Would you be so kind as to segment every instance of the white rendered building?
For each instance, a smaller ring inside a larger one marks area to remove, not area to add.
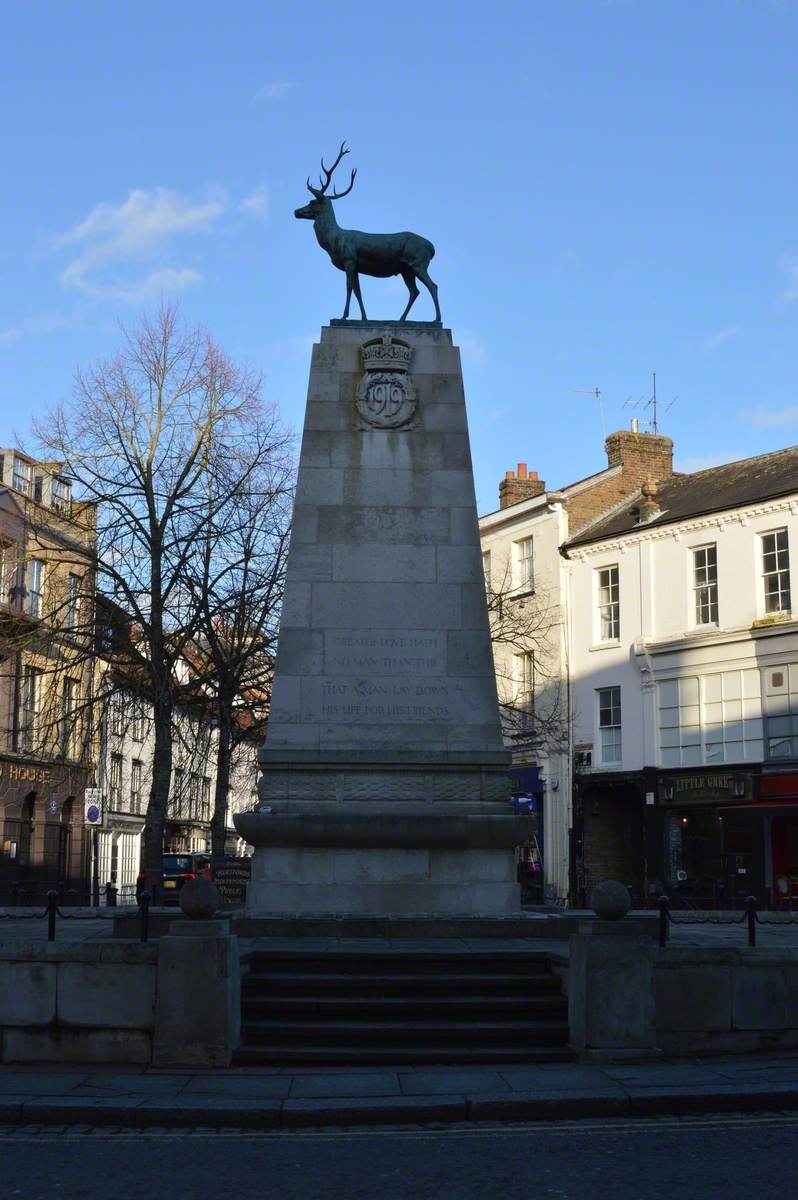
[[[570,564],[559,549],[576,531],[637,493],[646,478],[668,479],[672,470],[672,444],[669,438],[632,431],[618,431],[606,439],[607,466],[596,474],[552,491],[521,463],[502,480],[499,489],[500,509],[479,518],[483,561],[494,638],[493,649],[507,745],[513,749],[514,779],[519,791],[537,789],[539,828],[544,874],[544,898],[549,902],[563,902],[570,891],[572,814],[571,810],[573,746],[569,622]]]
[[[564,548],[569,578],[570,673],[575,761],[572,888],[578,903],[602,877],[621,878],[642,899],[666,889],[676,899],[709,907],[739,906],[749,892],[774,903],[778,877],[794,877],[798,891],[798,625],[791,608],[791,579],[798,550],[798,447],[653,483],[571,537]]]

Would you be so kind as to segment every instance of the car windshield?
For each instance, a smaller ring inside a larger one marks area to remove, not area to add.
[[[163,857],[163,867],[164,871],[190,872],[192,869],[192,859],[188,856],[180,856],[168,855]]]

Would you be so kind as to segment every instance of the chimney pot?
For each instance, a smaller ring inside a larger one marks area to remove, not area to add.
[[[531,480],[538,481],[538,471],[530,471],[528,474],[528,478]]]
[[[518,467],[517,470],[519,479],[527,479],[527,463],[518,463]]]
[[[515,474],[513,470],[507,470],[506,473],[506,477],[507,479],[511,479],[515,478]]]

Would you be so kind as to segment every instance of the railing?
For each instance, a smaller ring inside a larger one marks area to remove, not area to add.
[[[758,900],[751,895],[746,898],[744,911],[735,917],[727,916],[714,916],[698,917],[693,915],[687,916],[680,912],[678,916],[674,916],[669,896],[664,895],[658,900],[659,918],[659,944],[661,948],[668,945],[669,926],[695,925],[738,926],[746,925],[747,931],[748,947],[756,947],[757,924],[779,927],[786,925],[798,925],[798,916],[786,918],[780,917],[777,921],[763,920],[758,911]]]
[[[0,900],[0,908],[8,905],[15,907],[32,907],[46,903],[47,892],[51,889],[57,891],[60,906],[96,906],[100,904],[109,907],[138,903],[136,884],[118,886],[111,881],[99,887],[93,901],[94,891],[91,886],[79,888],[68,887],[63,882],[36,880],[14,880],[6,890],[10,892],[10,899],[6,901]]]
[[[31,913],[12,913],[0,908],[0,920],[47,920],[47,941],[55,941],[57,919],[81,921],[112,920],[134,920],[140,918],[140,941],[145,944],[149,938],[150,893],[146,891],[141,893],[135,911],[122,913],[116,912],[109,914],[97,908],[88,913],[62,911],[59,904],[60,897],[58,891],[50,890],[47,894],[46,906],[43,911]]]

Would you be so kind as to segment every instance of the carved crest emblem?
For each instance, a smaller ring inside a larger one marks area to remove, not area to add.
[[[413,351],[411,347],[386,331],[379,337],[366,342],[361,348],[364,374],[356,393],[356,404],[360,428],[398,429],[412,427],[416,416],[417,394],[409,374]]]

